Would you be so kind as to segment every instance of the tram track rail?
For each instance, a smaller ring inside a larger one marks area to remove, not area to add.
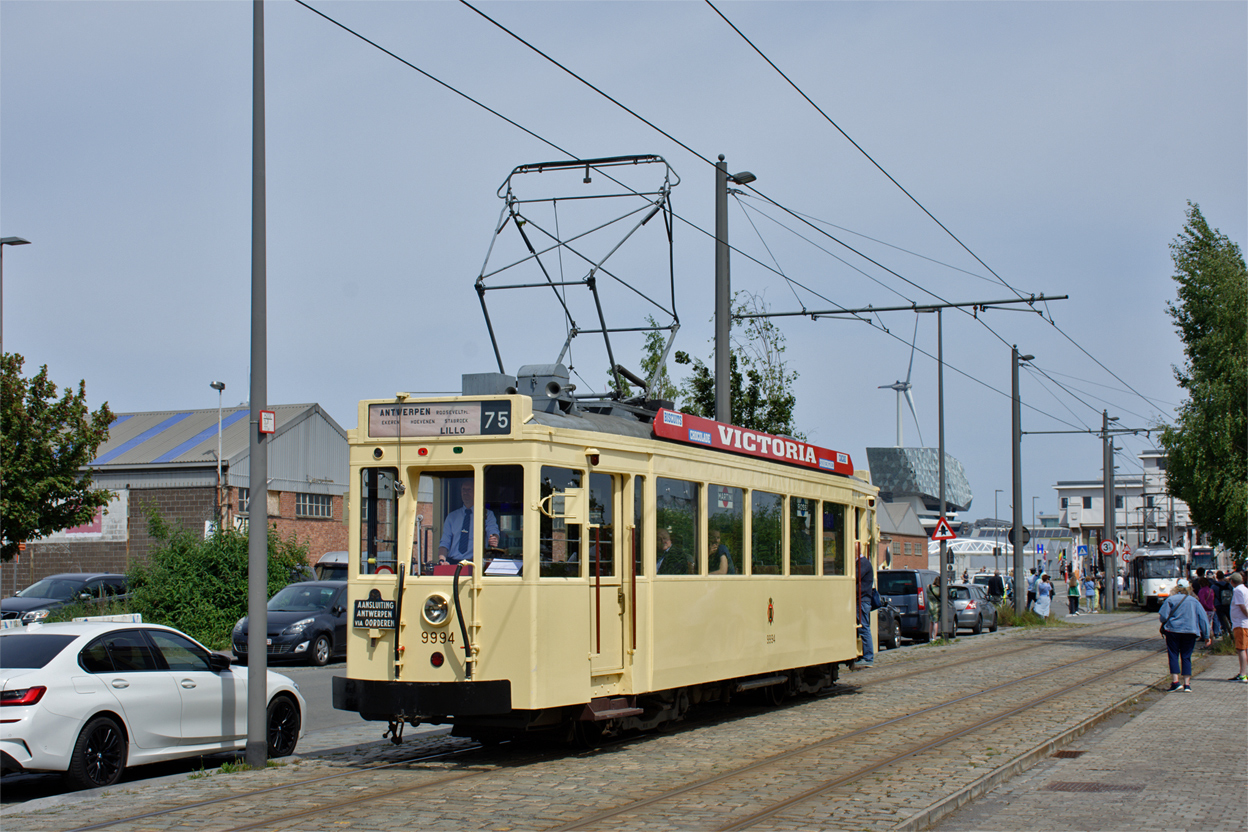
[[[691,794],[708,787],[737,779],[745,775],[837,745],[904,722],[931,715],[973,699],[993,694],[1041,677],[1104,658],[1114,653],[1148,643],[1155,643],[1156,639],[1142,639],[1105,651],[927,707],[914,712],[895,717],[759,760],[639,801],[603,811],[563,826],[554,827],[555,832],[585,829],[603,821],[635,813],[639,810]],[[913,745],[903,751],[819,784],[739,820],[716,828],[720,830],[732,830],[749,828],[787,809],[812,799],[840,786],[859,780],[898,762],[934,749],[1063,695],[1072,687],[1066,685],[986,719],[958,729],[931,741]],[[1096,675],[1102,677],[1126,670],[1146,661],[1155,660],[1157,651],[1151,651],[1146,655]]]
[[[1125,644],[940,703],[764,759],[711,778],[706,778],[632,804],[599,813],[555,829],[580,829],[599,821],[623,815],[648,805],[662,802],[813,750],[849,740],[904,721],[929,715],[961,703],[1108,656],[1156,640],[1145,639]],[[461,748],[356,768],[351,770],[223,796],[73,828],[70,832],[87,832],[233,802],[242,802],[292,789],[373,774],[389,769],[401,771],[403,767],[446,760],[462,761],[462,757],[485,748],[475,744]],[[346,800],[328,802],[300,811],[262,818],[228,829],[237,832],[282,824],[360,804],[384,801],[447,785],[463,790],[467,780],[485,778],[503,769],[529,765],[567,754],[554,751],[542,754],[527,754],[501,765],[489,764],[487,768],[432,778],[421,783],[375,791]],[[973,662],[1004,658],[1021,652],[1058,645],[1067,639],[1055,638],[1003,651],[985,651],[980,655],[962,655],[957,660],[894,674],[880,674],[850,685],[854,689],[949,670]],[[991,721],[969,727],[923,746],[909,750],[809,790],[802,799],[809,800],[820,793],[868,775],[898,761],[946,743],[1036,704],[1032,703],[1012,709]],[[735,825],[723,828],[747,828],[780,811],[779,804],[745,826]],[[1115,673],[1155,657],[1154,651],[1146,656],[1107,672]],[[1103,631],[1119,630],[1142,622],[1135,620],[1107,627]],[[1065,687],[1036,701],[1044,701],[1061,695]]]

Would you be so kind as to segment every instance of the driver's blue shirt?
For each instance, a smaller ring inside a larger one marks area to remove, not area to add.
[[[454,563],[473,558],[472,508],[462,507],[449,513],[444,520],[443,533],[438,545],[447,550],[447,562]],[[494,513],[487,509],[484,518],[486,540],[492,535],[500,535],[498,523]]]

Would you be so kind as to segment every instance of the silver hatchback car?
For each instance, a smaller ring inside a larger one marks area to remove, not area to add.
[[[988,596],[986,587],[976,584],[951,584],[950,589],[950,599],[955,611],[956,626],[960,629],[969,629],[975,634],[981,633],[986,625],[990,632],[996,632],[999,626],[997,609]]]

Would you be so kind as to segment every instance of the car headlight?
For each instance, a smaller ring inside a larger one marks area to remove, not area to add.
[[[422,610],[422,616],[426,622],[433,626],[440,626],[446,623],[449,617],[449,599],[443,594],[433,594],[427,598]]]
[[[22,619],[23,623],[27,624],[42,621],[49,615],[50,611],[49,609],[41,609],[27,612],[23,614]]]
[[[285,635],[295,635],[301,633],[314,622],[315,618],[307,618],[291,624],[281,632]]]
[[[246,617],[239,620],[236,624],[233,629],[233,633],[237,636],[242,634],[242,628],[243,624],[246,620]]]

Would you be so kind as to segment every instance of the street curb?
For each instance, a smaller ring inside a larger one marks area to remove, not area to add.
[[[945,816],[986,793],[1000,784],[1022,773],[1055,751],[1088,731],[1102,721],[1128,706],[1138,703],[1145,693],[1137,692],[1122,699],[1064,732],[994,770],[955,793],[892,827],[900,832],[915,832],[926,828]],[[1169,681],[1170,673],[1164,673],[1145,690],[1162,689]],[[1200,672],[1207,669],[1208,657],[1202,657]]]

